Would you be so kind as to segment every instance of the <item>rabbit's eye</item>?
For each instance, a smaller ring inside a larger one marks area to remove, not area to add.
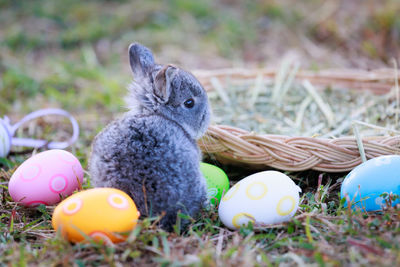
[[[184,102],[185,107],[188,108],[192,108],[194,105],[195,104],[194,99],[191,98],[187,100]]]

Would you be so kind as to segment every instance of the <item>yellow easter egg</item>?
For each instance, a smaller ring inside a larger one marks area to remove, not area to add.
[[[137,224],[139,213],[133,200],[124,192],[120,190],[112,188],[95,188],[76,193],[62,201],[54,210],[52,221],[53,228],[58,231],[68,240],[74,242],[79,242],[84,241],[86,237],[90,237],[98,241],[102,241],[108,243],[117,243],[126,240],[126,233],[132,230]]]

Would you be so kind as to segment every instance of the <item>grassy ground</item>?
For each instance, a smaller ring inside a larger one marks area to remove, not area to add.
[[[295,54],[304,67],[316,69],[328,67],[355,67],[370,68],[390,66],[390,59],[399,57],[400,21],[397,15],[400,10],[398,0],[378,1],[297,1],[197,1],[193,0],[145,1],[80,1],[76,0],[54,1],[14,1],[0,0],[0,115],[8,115],[14,123],[25,114],[41,107],[60,107],[72,112],[79,122],[82,130],[78,142],[71,149],[86,169],[90,144],[95,134],[119,113],[125,111],[123,99],[130,76],[126,53],[129,42],[138,41],[152,48],[160,62],[173,62],[189,69],[240,66],[276,66],[286,54]],[[50,224],[53,207],[23,208],[12,202],[7,189],[8,180],[14,171],[30,154],[13,153],[0,161],[0,265],[73,265],[77,266],[135,264],[139,265],[251,266],[309,264],[335,266],[345,265],[386,266],[400,265],[400,210],[389,208],[379,213],[354,212],[343,207],[338,195],[341,181],[345,174],[335,175],[307,172],[289,174],[303,189],[301,206],[294,219],[287,223],[258,231],[248,227],[232,232],[221,225],[216,211],[205,212],[185,232],[165,233],[154,226],[155,218],[143,219],[125,243],[110,247],[98,244],[71,244],[63,240],[53,232]],[[50,118],[32,124],[18,134],[41,137],[62,138],[69,132],[64,124],[56,123],[57,132],[42,122],[55,122]],[[234,182],[252,172],[237,167],[223,166]],[[90,179],[87,174],[85,186],[89,186]]]

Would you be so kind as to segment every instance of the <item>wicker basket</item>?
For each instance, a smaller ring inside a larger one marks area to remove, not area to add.
[[[351,136],[332,139],[324,138],[300,137],[293,137],[278,135],[260,135],[230,126],[214,125],[209,127],[206,135],[200,140],[199,145],[204,152],[214,154],[217,158],[233,164],[243,163],[252,167],[271,167],[287,171],[301,171],[310,169],[328,172],[342,172],[351,170],[362,162],[360,154],[359,146],[355,137]],[[329,70],[317,72],[301,71],[296,74],[296,79],[306,79],[315,85],[348,88],[363,90],[370,90],[376,94],[388,93],[395,85],[396,72],[392,68],[372,71],[350,70]],[[215,71],[195,71],[194,73],[207,90],[213,90],[210,81],[214,77],[223,80],[228,76],[231,81],[241,82],[247,79],[256,79],[259,75],[272,79],[278,71],[269,69],[261,69],[252,71],[239,69],[227,69]],[[400,136],[375,136],[361,138],[367,160],[382,155],[400,154]]]

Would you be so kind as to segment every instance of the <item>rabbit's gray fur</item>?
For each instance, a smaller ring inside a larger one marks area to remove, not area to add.
[[[129,86],[130,96],[126,99],[131,109],[119,119],[110,124],[96,136],[92,145],[92,152],[90,157],[89,168],[92,184],[97,187],[112,187],[121,189],[132,197],[141,214],[145,216],[164,215],[160,222],[162,228],[171,231],[176,221],[178,211],[194,217],[207,202],[206,187],[206,182],[199,169],[201,155],[195,140],[203,135],[209,125],[210,111],[207,96],[205,91],[195,77],[186,71],[170,65],[165,66],[156,64],[150,49],[135,43],[130,46],[129,51],[130,62],[134,77],[134,82]],[[194,99],[194,105],[191,109],[183,103],[189,99]]]

